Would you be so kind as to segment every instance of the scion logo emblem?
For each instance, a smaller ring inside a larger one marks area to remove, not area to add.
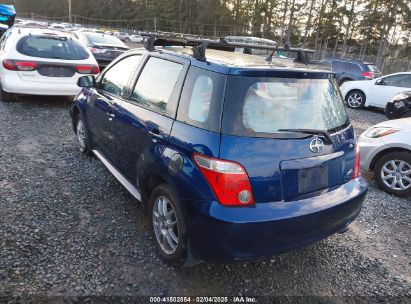
[[[310,143],[310,147],[309,145],[310,150],[314,153],[319,153],[323,151],[324,147],[324,141],[319,138],[314,138]]]

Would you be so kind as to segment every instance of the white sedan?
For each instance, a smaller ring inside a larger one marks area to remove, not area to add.
[[[79,93],[80,89],[77,85],[78,78],[85,75],[98,74],[99,68],[94,57],[84,44],[77,39],[71,34],[49,29],[27,28],[12,28],[5,33],[0,41],[0,60],[2,64],[0,66],[0,99],[3,101],[11,101],[14,94],[45,95],[71,96]]]
[[[142,43],[144,41],[144,37],[139,35],[134,35],[130,36],[130,38],[131,42],[136,43]]]
[[[380,123],[370,128],[361,135],[358,142],[360,151],[361,167],[362,171],[374,171],[374,177],[379,187],[385,191],[392,194],[404,197],[411,196],[411,118],[404,118],[402,119],[392,120]]]
[[[343,84],[340,89],[348,107],[355,109],[371,106],[382,108],[385,108],[386,104],[398,93],[411,90],[411,72],[402,72],[384,76],[373,80],[350,81]]]

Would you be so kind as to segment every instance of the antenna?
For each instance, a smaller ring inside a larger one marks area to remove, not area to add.
[[[201,44],[192,48],[193,53],[193,57],[201,61],[206,61],[206,57],[205,55],[208,44],[208,42],[202,42]]]
[[[155,51],[154,43],[156,39],[156,36],[154,35],[150,35],[144,42],[144,48],[148,51],[150,52]]]
[[[276,47],[265,60],[265,61],[270,62],[272,62],[272,60],[274,53],[278,50],[279,46],[278,44]],[[289,51],[290,49],[290,48],[288,44],[284,44],[284,49],[285,51]]]

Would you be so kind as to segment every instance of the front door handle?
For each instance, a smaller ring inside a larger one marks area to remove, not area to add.
[[[153,129],[147,132],[155,139],[163,139],[163,135],[162,137],[160,130],[156,128]]]
[[[112,112],[108,112],[105,114],[107,114],[109,118],[108,117],[109,121],[112,121],[115,116],[116,115]]]

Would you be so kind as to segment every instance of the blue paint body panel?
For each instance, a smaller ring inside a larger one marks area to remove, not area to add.
[[[150,193],[145,193],[148,180],[159,177],[171,187],[177,196],[186,216],[190,249],[194,257],[199,259],[221,261],[248,259],[281,253],[319,240],[344,229],[359,213],[367,191],[367,184],[361,177],[352,179],[355,155],[355,140],[353,127],[349,124],[342,130],[331,134],[332,142],[326,145],[321,153],[314,153],[308,150],[314,135],[308,134],[286,139],[270,138],[244,137],[209,131],[189,125],[166,115],[160,114],[132,102],[129,95],[118,97],[109,96],[97,88],[85,88],[76,98],[71,111],[73,118],[77,112],[84,121],[94,149],[98,150],[142,194],[143,202],[146,207]],[[249,177],[255,200],[254,207],[225,207],[219,203],[213,191],[193,160],[193,153],[240,163],[245,169]],[[184,60],[185,72],[192,66],[222,74],[249,77],[281,77],[330,78],[330,73],[296,70],[232,67],[212,62],[203,62],[182,54],[165,53],[155,53],[156,57],[169,59],[175,56],[176,60]],[[313,178],[319,174],[325,174],[324,187],[310,191],[304,190],[301,185],[305,177]],[[175,173],[171,170],[170,162],[176,154],[183,159],[181,170]],[[131,92],[134,80],[138,78],[139,66],[129,82],[126,92]],[[176,104],[183,86],[183,81],[180,88],[175,88]],[[304,171],[321,167],[320,173]],[[128,52],[114,61],[108,68],[116,64]]]

